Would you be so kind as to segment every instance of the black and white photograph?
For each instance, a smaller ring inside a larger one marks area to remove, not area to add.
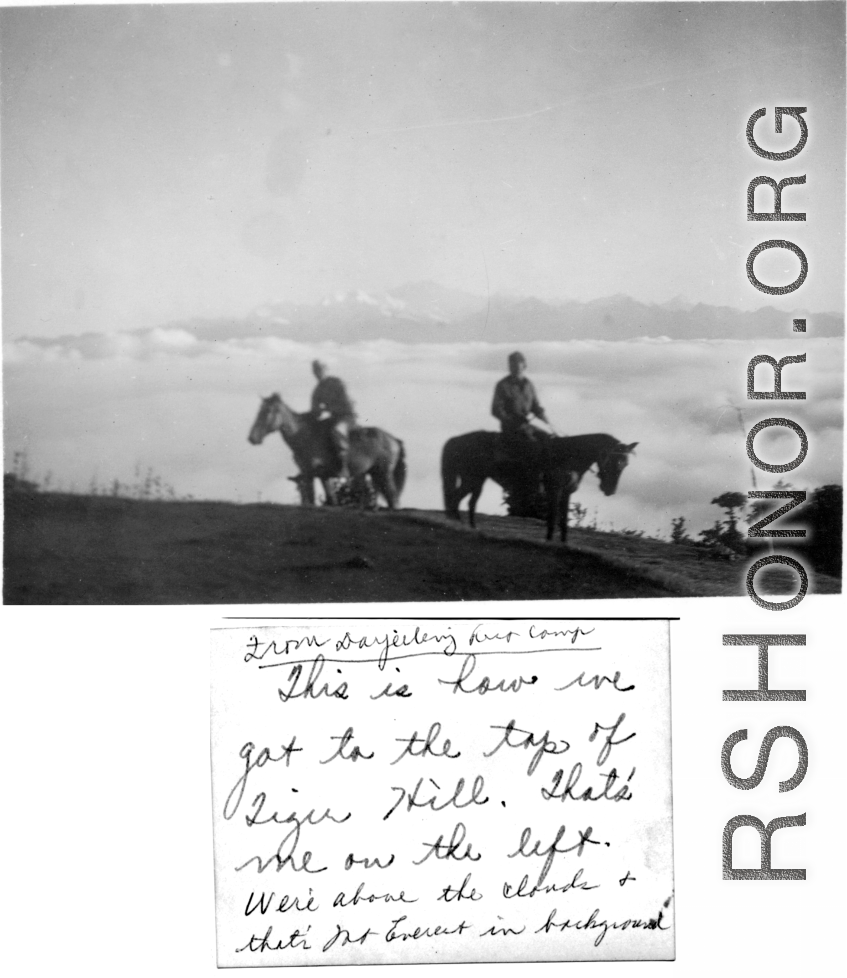
[[[455,978],[622,978],[791,978],[843,972],[847,865],[843,530],[847,4],[841,0],[372,0],[43,4],[0,0],[0,284],[2,288],[2,681],[6,969],[17,978],[63,975],[206,978],[247,968],[316,968],[332,976]]]
[[[3,11],[3,292],[6,530],[4,596],[9,604],[308,603],[743,595],[745,564],[773,554],[772,540],[745,532],[787,499],[810,532],[802,548],[815,592],[840,591],[844,299],[843,4],[355,3],[43,7]],[[754,466],[744,448],[749,430],[788,404],[804,433],[769,423],[748,446],[771,471]],[[776,567],[757,575],[760,592],[795,593],[795,572]]]

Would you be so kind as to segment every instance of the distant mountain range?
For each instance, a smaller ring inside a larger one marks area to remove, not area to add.
[[[263,305],[244,318],[199,319],[168,323],[164,328],[185,330],[201,340],[247,339],[253,337],[279,337],[304,342],[331,340],[344,343],[383,339],[407,343],[494,342],[512,343],[582,339],[619,340],[666,337],[672,340],[710,339],[791,338],[791,318],[807,317],[809,337],[843,336],[844,315],[828,313],[806,314],[803,310],[781,311],[769,306],[751,312],[687,302],[678,297],[662,304],[644,304],[622,294],[586,302],[546,302],[536,298],[494,295],[487,299],[427,282],[408,284],[380,295],[359,291],[339,294],[314,305],[287,303]],[[38,344],[49,345],[63,340],[29,339]],[[152,332],[144,328],[135,332],[138,336]],[[88,338],[97,345],[93,333]]]
[[[680,339],[744,339],[752,337],[790,337],[791,318],[804,316],[803,311],[785,312],[768,306],[750,313],[731,308],[687,303],[678,297],[661,305],[642,303],[622,294],[586,302],[546,302],[536,298],[495,295],[489,299],[419,281],[377,296],[361,291],[340,294],[313,306],[285,303],[262,306],[243,320],[198,321],[175,324],[197,333],[198,337],[221,339],[236,336],[279,336],[301,341],[332,340],[343,342],[384,339],[413,343],[430,342],[504,342],[587,339],[626,340],[642,337]],[[809,336],[841,336],[844,331],[844,316],[833,314],[809,314]]]

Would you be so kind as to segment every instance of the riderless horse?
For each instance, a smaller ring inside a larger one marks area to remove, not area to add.
[[[247,438],[254,445],[261,444],[266,435],[278,430],[292,452],[301,474],[295,478],[303,503],[314,504],[314,478],[321,479],[329,503],[335,502],[335,490],[332,482],[340,470],[339,460],[332,444],[327,423],[316,419],[311,413],[297,413],[285,404],[280,395],[275,393],[263,399],[259,412]],[[361,481],[369,474],[374,487],[385,499],[390,509],[396,508],[406,479],[405,449],[401,441],[381,429],[373,427],[356,427],[351,429],[348,462],[351,481]]]
[[[558,517],[562,543],[566,542],[568,509],[571,495],[578,487],[585,472],[596,464],[601,490],[606,495],[614,495],[621,474],[638,442],[625,445],[609,434],[591,434],[568,437],[545,437],[540,441],[539,466],[547,498],[547,540],[552,539]],[[445,511],[448,516],[460,520],[459,507],[462,500],[469,495],[468,511],[471,526],[475,526],[475,509],[485,481],[491,478],[509,491],[526,479],[526,472],[521,463],[509,457],[503,449],[500,433],[485,431],[476,431],[448,439],[442,453],[442,475]]]

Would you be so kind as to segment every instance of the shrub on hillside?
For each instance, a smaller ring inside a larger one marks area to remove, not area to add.
[[[686,531],[686,520],[684,516],[680,516],[672,520],[671,527],[671,543],[678,545],[692,542]]]
[[[816,571],[841,578],[843,535],[843,486],[835,484],[829,484],[814,490],[805,508],[804,515],[811,530],[808,552],[810,561]]]
[[[726,511],[726,518],[722,521],[718,519],[712,527],[702,531],[698,534],[701,538],[700,545],[717,549],[725,548],[737,554],[746,554],[748,550],[747,539],[737,528],[741,512],[747,503],[747,497],[741,492],[726,492],[711,500],[712,504],[719,506]]]

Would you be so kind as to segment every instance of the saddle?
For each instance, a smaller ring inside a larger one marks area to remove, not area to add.
[[[546,443],[552,436],[545,432],[527,424],[526,429],[508,435],[500,433],[496,443],[495,452],[495,460],[498,465],[515,467],[526,472],[536,470],[540,473],[544,460]]]
[[[331,416],[317,420],[316,427],[320,437],[318,441],[320,453],[323,457],[321,468],[324,477],[331,478],[337,478],[340,471],[341,461],[333,430],[335,421]],[[359,425],[350,421],[347,433],[348,459],[350,451],[355,450],[368,452],[369,446],[380,432],[378,428]]]

